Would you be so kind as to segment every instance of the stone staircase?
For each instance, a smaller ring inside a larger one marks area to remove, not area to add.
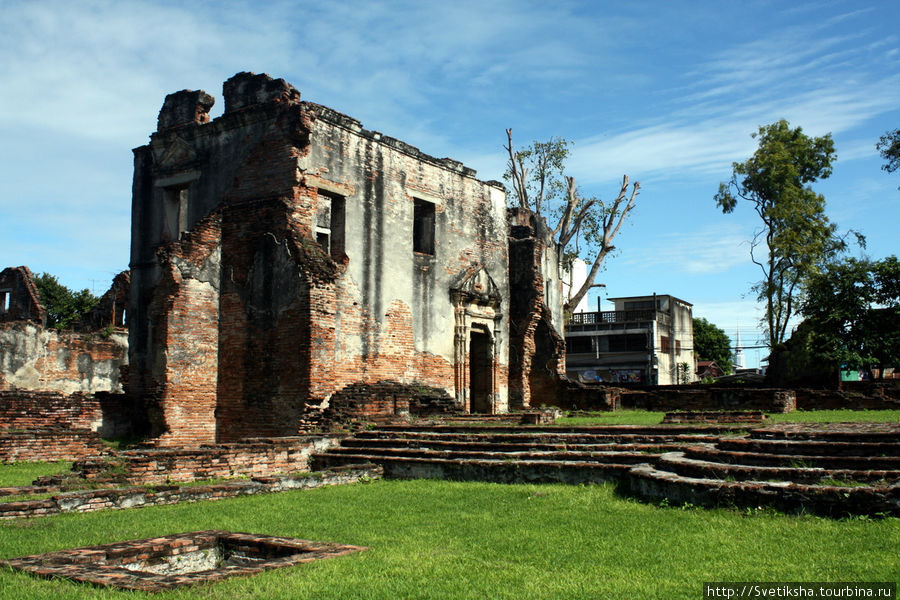
[[[622,479],[634,465],[656,461],[662,453],[683,448],[687,445],[716,441],[719,435],[733,428],[718,426],[650,426],[563,427],[446,424],[442,425],[387,425],[346,438],[338,446],[313,456],[312,467],[316,469],[355,464],[374,463],[382,467],[387,478],[433,478],[503,482],[564,483],[592,483]]]
[[[666,499],[671,503],[688,503],[696,505],[753,507],[770,506],[787,511],[803,511],[832,516],[863,514],[900,515],[900,425],[884,424],[840,424],[831,426],[787,425],[757,429],[744,438],[726,438],[662,454],[655,462],[637,466],[629,472],[628,481],[632,492],[651,499]]]
[[[431,425],[385,425],[344,438],[339,445],[312,456],[312,469],[373,463],[383,467],[385,477],[489,481],[504,483],[563,483],[576,484],[618,481],[630,492],[652,500],[704,506],[773,507],[789,512],[810,512],[833,516],[860,514],[900,516],[900,424],[844,424],[833,426],[781,425],[747,431],[736,431],[733,425],[687,425],[577,427],[455,424]]]

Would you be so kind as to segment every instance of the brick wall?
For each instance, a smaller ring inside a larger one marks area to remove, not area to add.
[[[360,421],[389,421],[406,416],[422,416],[460,412],[460,408],[444,389],[422,385],[412,385],[389,381],[381,381],[372,384],[356,383],[339,390],[331,397],[323,415],[323,423],[328,426]]]
[[[510,209],[509,268],[511,293],[510,324],[510,365],[509,370],[510,408],[521,409],[543,405],[558,405],[562,400],[558,397],[564,388],[565,358],[565,341],[554,328],[552,312],[547,306],[544,292],[545,279],[542,267],[548,247],[544,223],[537,216],[521,209]]]
[[[66,395],[49,392],[0,391],[0,429],[25,429],[30,430],[63,428],[92,431],[103,437],[112,438],[142,434],[147,426],[142,420],[144,411],[142,406],[132,398],[123,395],[100,392],[96,394],[78,394]]]
[[[795,391],[775,388],[723,388],[707,386],[660,386],[653,388],[643,388],[639,390],[625,390],[621,392],[617,408],[638,408],[657,411],[688,410],[760,410],[768,412],[791,412],[798,406]]]
[[[249,439],[241,443],[221,444],[214,446],[190,449],[174,449],[132,450],[121,452],[115,457],[115,462],[123,467],[126,481],[133,483],[148,484],[241,476],[259,476],[309,470],[309,457],[311,453],[324,450],[339,443],[336,438],[319,436],[298,436],[294,437]],[[108,470],[110,463],[105,461],[87,460],[74,464],[73,469],[80,472],[89,479],[96,478]]]
[[[797,408],[805,410],[825,410],[848,409],[861,410],[900,409],[900,382],[843,382],[839,389],[797,389]]]
[[[109,452],[97,433],[85,429],[59,428],[33,430],[21,429],[0,429],[0,462],[39,462],[72,461],[105,454]]]
[[[46,321],[46,309],[40,302],[39,293],[33,281],[33,277],[27,266],[5,268],[0,273],[0,322],[27,321],[43,326]]]

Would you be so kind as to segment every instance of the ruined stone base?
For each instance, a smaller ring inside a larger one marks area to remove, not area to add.
[[[46,578],[60,577],[101,586],[154,592],[192,584],[217,581],[235,576],[248,576],[264,571],[362,551],[365,547],[270,536],[210,530],[72,549],[12,559],[0,563]]]

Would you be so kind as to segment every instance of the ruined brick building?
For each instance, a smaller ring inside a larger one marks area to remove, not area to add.
[[[356,120],[326,107],[300,100],[300,93],[282,79],[242,72],[224,83],[224,115],[210,121],[213,98],[203,91],[181,91],[167,96],[149,143],[134,150],[130,303],[129,307],[130,393],[145,399],[160,444],[183,445],[297,433],[309,407],[339,403],[369,386],[387,382],[444,398],[447,405],[472,412],[501,412],[530,405],[533,390],[551,390],[563,367],[559,308],[548,307],[546,291],[559,286],[553,244],[528,215],[508,214],[502,184],[477,180],[474,171],[451,159],[436,159],[394,138],[364,129]],[[522,268],[510,261],[511,248]]]

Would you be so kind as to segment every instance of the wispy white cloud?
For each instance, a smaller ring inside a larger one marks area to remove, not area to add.
[[[748,258],[748,243],[746,235],[738,224],[729,223],[713,227],[708,226],[695,231],[670,233],[658,236],[650,243],[643,245],[639,253],[631,253],[622,261],[635,268],[646,268],[669,273],[682,273],[693,276],[700,275],[711,275],[725,272],[738,265],[746,265]]]
[[[900,103],[900,67],[882,70],[869,68],[872,53],[884,53],[878,41],[866,44],[868,31],[825,35],[825,29],[836,22],[856,18],[868,11],[859,11],[816,24],[773,31],[769,36],[722,50],[686,76],[693,82],[673,94],[672,106],[664,118],[654,117],[622,131],[577,140],[571,167],[582,184],[607,183],[627,172],[639,179],[667,180],[716,176],[726,178],[732,161],[743,160],[756,146],[750,136],[759,126],[784,118],[814,135],[846,132],[895,109]],[[857,146],[838,150],[842,160],[871,156]]]

